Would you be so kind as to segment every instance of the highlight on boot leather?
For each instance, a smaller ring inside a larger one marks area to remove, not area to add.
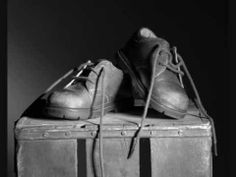
[[[110,111],[120,109],[125,109],[132,105],[132,99],[127,93],[128,88],[126,88],[128,85],[126,80],[122,71],[114,66],[110,61],[103,59],[93,63],[89,61],[79,66],[80,67],[70,71],[51,85],[39,100],[44,103],[39,109],[41,109],[40,114],[44,117],[54,118],[73,119],[85,119],[99,117],[103,108],[104,114]],[[56,91],[50,91],[54,89],[53,88],[70,75],[74,75],[70,82],[65,85],[64,88],[57,89]],[[103,104],[104,99],[104,106]]]
[[[150,100],[150,106],[154,109],[171,117],[179,119],[184,117],[187,112],[188,107],[189,103],[189,99],[187,95],[183,86],[182,79],[183,72],[180,69],[176,53],[169,48],[169,43],[165,40],[156,36],[150,29],[146,28],[142,28],[133,34],[133,35],[127,42],[124,47],[117,52],[117,61],[118,65],[122,68],[124,72],[129,74],[132,80],[132,85],[134,92],[134,97],[138,99],[142,99],[146,101],[149,89],[152,84],[152,92]]]

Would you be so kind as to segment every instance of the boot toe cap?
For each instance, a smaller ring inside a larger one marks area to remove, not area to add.
[[[181,112],[186,112],[188,107],[189,99],[183,88],[179,85],[174,84],[166,82],[166,83],[159,85],[157,89],[156,88],[156,93],[154,90],[154,93],[152,97],[153,98],[161,104],[174,110]]]
[[[83,94],[76,94],[72,91],[68,90],[63,90],[65,91],[56,91],[52,93],[49,95],[47,100],[48,106],[62,107],[67,108],[87,108],[88,106],[88,99],[85,99]]]

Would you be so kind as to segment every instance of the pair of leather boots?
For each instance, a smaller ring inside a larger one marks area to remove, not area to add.
[[[182,84],[182,77],[183,73],[180,69],[180,63],[178,55],[176,51],[170,48],[169,43],[165,40],[156,36],[149,28],[142,28],[137,30],[121,50],[117,51],[115,64],[105,59],[99,60],[95,63],[89,61],[72,70],[57,81],[46,91],[47,95],[43,97],[45,103],[42,109],[43,116],[69,119],[85,119],[99,117],[102,110],[104,114],[113,110],[124,110],[133,106],[134,100],[141,100],[150,102],[150,106],[157,111],[174,118],[180,119],[184,117],[187,111],[189,103],[189,99]],[[74,76],[62,89],[49,93],[55,86],[70,75]]]
[[[145,105],[143,114],[140,125],[130,152],[132,153],[143,126],[149,106],[157,111],[173,118],[180,119],[186,115],[191,101],[188,96],[183,85],[182,76],[186,74],[196,96],[194,102],[199,109],[202,117],[208,118],[212,126],[212,131],[215,155],[217,155],[216,144],[216,134],[213,119],[207,113],[202,104],[197,90],[189,72],[182,58],[177,52],[176,47],[170,48],[168,41],[156,36],[149,28],[141,28],[135,32],[131,38],[126,42],[125,46],[117,51],[114,64],[110,61],[104,59],[94,62],[88,61],[77,68],[71,70],[51,85],[21,116],[28,115],[35,117],[40,116],[55,118],[59,118],[76,120],[81,118],[81,120],[90,118],[101,117],[101,123],[103,115],[112,110],[123,110],[130,109],[134,104],[134,100],[142,100]],[[62,88],[53,91],[57,86],[70,77],[69,82]]]

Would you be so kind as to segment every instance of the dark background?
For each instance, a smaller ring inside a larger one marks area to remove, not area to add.
[[[10,177],[14,176],[14,135],[13,133],[14,123],[25,109],[55,80],[74,66],[79,66],[83,61],[105,58],[112,60],[114,52],[123,45],[133,32],[138,28],[144,26],[151,28],[157,35],[166,39],[173,45],[177,46],[189,69],[200,93],[204,105],[210,115],[214,118],[217,131],[219,156],[214,159],[214,176],[228,176],[228,154],[229,138],[228,134],[229,116],[229,65],[227,41],[227,12],[227,1],[211,1],[201,0],[170,1],[148,0],[142,1],[132,0],[128,1],[114,0],[59,1],[49,0],[45,1],[41,0],[10,0],[8,4],[8,42],[7,46],[8,64],[8,137],[8,151],[7,155],[8,159],[8,173]]]

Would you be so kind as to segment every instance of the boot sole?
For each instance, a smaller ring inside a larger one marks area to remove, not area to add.
[[[151,98],[150,103],[152,108],[156,110],[161,113],[162,113],[166,115],[173,118],[180,119],[184,118],[187,112],[182,111],[178,111],[167,106],[162,104]]]
[[[47,106],[49,107],[45,107],[42,114],[43,114],[43,116],[56,118],[63,119],[79,120],[83,120],[100,117],[101,113],[101,106],[97,106],[92,108],[73,108],[61,107]],[[124,100],[126,101],[122,101],[114,103],[105,103],[104,108],[104,116],[107,112],[114,111],[119,111],[128,109],[132,107],[133,103],[130,102],[130,100]]]

